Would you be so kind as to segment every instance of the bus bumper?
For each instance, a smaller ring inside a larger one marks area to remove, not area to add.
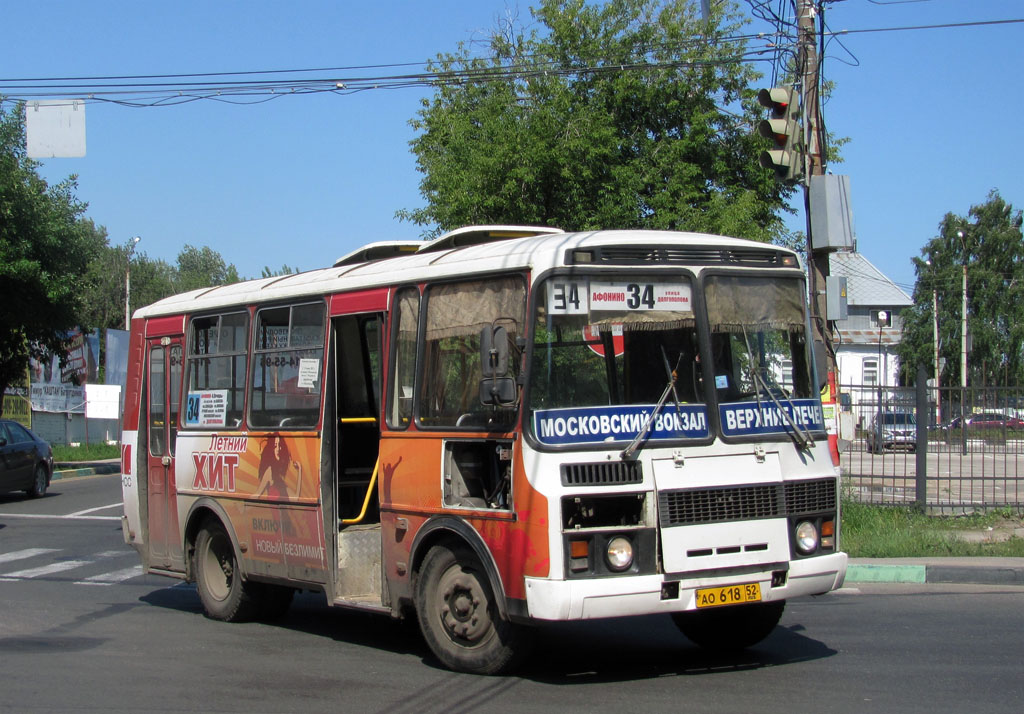
[[[842,587],[847,567],[847,556],[844,552],[790,562],[784,584],[772,588],[772,573],[779,569],[772,567],[763,571],[681,579],[663,575],[633,576],[571,580],[555,580],[525,578],[528,614],[531,618],[554,621],[576,620],[676,612],[695,609],[697,589],[759,582],[763,601],[772,601],[825,593]],[[666,598],[665,593],[674,593],[674,589],[662,586],[678,582],[678,596]]]

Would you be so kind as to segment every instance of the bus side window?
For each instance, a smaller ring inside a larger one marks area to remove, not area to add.
[[[325,306],[324,302],[269,308],[256,312],[255,339],[252,371],[249,424],[254,427],[271,428],[299,428],[316,426],[319,418],[323,365],[325,325]]]
[[[525,319],[525,283],[519,275],[464,282],[444,283],[428,286],[423,356],[417,415],[422,426],[440,428],[455,427],[482,430],[511,428],[516,412],[515,404],[485,404],[481,398],[481,333],[499,326],[504,346],[512,351],[522,333]],[[518,353],[508,357],[508,372],[499,376],[517,378],[521,364]],[[510,402],[515,402],[513,385]]]
[[[392,343],[392,370],[390,376],[390,397],[388,411],[388,424],[391,428],[400,429],[407,428],[412,418],[412,403],[413,399],[416,352],[416,341],[419,313],[419,291],[413,287],[399,290],[394,300],[393,334]]]

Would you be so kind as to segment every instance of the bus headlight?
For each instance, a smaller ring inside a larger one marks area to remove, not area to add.
[[[606,552],[606,560],[610,569],[619,572],[626,570],[632,565],[634,555],[632,543],[628,538],[621,536],[612,537],[608,542]]]
[[[797,526],[795,530],[795,536],[796,548],[801,554],[806,555],[812,554],[818,549],[819,543],[819,535],[816,527],[811,521],[802,521]]]

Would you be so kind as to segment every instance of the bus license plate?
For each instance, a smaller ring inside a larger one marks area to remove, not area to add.
[[[753,602],[759,602],[761,598],[760,583],[749,583],[723,587],[700,589],[696,590],[696,608],[705,608]]]

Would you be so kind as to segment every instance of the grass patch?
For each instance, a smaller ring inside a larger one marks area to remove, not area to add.
[[[116,444],[112,445],[101,443],[97,444],[82,445],[77,447],[62,445],[52,445],[53,456],[55,462],[91,461],[112,459],[120,457],[120,446]]]
[[[842,549],[852,557],[875,558],[954,556],[975,557],[1024,557],[1024,539],[1015,537],[1001,542],[969,542],[958,534],[970,530],[986,531],[1013,521],[1016,515],[1008,511],[992,511],[987,513],[956,517],[923,515],[910,508],[875,506],[844,500],[842,515]]]

